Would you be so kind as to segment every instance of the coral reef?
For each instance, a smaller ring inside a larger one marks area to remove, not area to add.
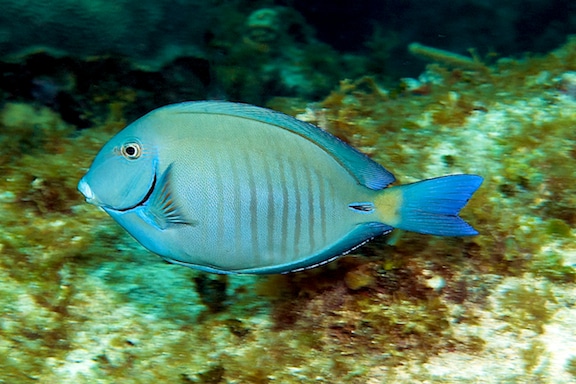
[[[253,96],[258,84],[265,94],[270,94],[321,98],[332,86],[332,80],[346,77],[355,78],[362,74],[378,74],[389,76],[391,72],[405,76],[412,71],[421,71],[422,64],[408,56],[405,47],[413,40],[463,54],[472,46],[486,56],[509,56],[533,52],[546,52],[561,42],[567,31],[574,30],[573,5],[562,0],[515,0],[504,3],[494,0],[473,1],[457,0],[447,3],[441,0],[430,0],[425,8],[418,1],[406,0],[400,4],[392,1],[367,1],[350,4],[309,2],[300,0],[232,1],[180,1],[172,2],[124,0],[115,2],[78,0],[58,0],[54,2],[1,0],[0,5],[0,60],[21,63],[30,55],[41,52],[57,58],[70,57],[89,60],[104,55],[124,57],[135,69],[158,71],[182,57],[206,60],[220,69],[212,70],[214,86],[212,95],[252,102],[266,102],[262,95]],[[284,52],[273,60],[261,51]],[[315,79],[328,84],[313,92]],[[230,66],[241,68],[237,74]],[[241,77],[248,77],[246,84],[241,81]],[[229,84],[227,75],[234,75]],[[307,86],[301,86],[299,81],[305,81]]]
[[[46,51],[56,56],[69,56],[85,58],[103,54],[119,54],[130,58],[144,67],[158,68],[182,55],[197,57],[203,56],[204,46],[203,37],[210,24],[212,16],[210,6],[215,2],[209,1],[177,2],[169,5],[156,1],[144,1],[124,0],[120,2],[60,0],[56,4],[37,1],[18,1],[2,0],[0,4],[1,10],[0,23],[3,27],[0,34],[0,48],[3,60],[20,61],[22,57],[36,51]]]
[[[212,50],[219,52],[214,59],[213,69],[215,85],[221,88],[217,98],[223,98],[258,104],[264,104],[269,100],[269,95],[299,97],[316,100],[327,94],[338,80],[348,74],[355,76],[363,71],[364,66],[356,68],[330,46],[314,38],[314,32],[306,23],[300,14],[288,7],[273,7],[259,8],[246,15],[243,9],[237,9],[230,7],[223,12],[219,19],[227,21],[213,27],[213,37],[210,43]]]
[[[357,58],[343,58],[331,47],[314,39],[312,30],[298,13],[287,7],[258,8],[251,11],[237,2],[212,5],[207,2],[193,10],[201,19],[213,18],[213,22],[187,23],[195,27],[178,28],[178,21],[193,11],[177,7],[163,13],[153,7],[148,11],[155,15],[160,28],[172,12],[178,13],[178,18],[170,20],[170,32],[154,33],[154,26],[133,32],[130,25],[117,25],[123,32],[113,29],[109,33],[128,33],[131,39],[105,40],[110,44],[95,48],[99,40],[90,39],[90,43],[73,41],[77,34],[67,30],[76,26],[66,24],[66,11],[61,14],[62,20],[50,20],[51,29],[45,35],[61,33],[71,37],[65,39],[54,36],[48,41],[60,48],[36,47],[26,50],[22,54],[10,57],[0,54],[0,101],[22,101],[45,105],[59,112],[65,121],[80,128],[86,128],[107,112],[106,108],[113,101],[121,103],[128,119],[133,119],[159,106],[184,100],[213,99],[226,99],[264,105],[273,94],[318,100],[325,96],[339,79],[345,76],[355,76],[364,71],[365,63]],[[97,34],[99,28],[106,28],[106,24],[90,23],[91,18],[89,13],[82,33]],[[5,36],[15,48],[22,49],[30,44],[26,36],[14,41]],[[110,22],[127,12],[125,8],[115,6]],[[65,44],[73,42],[85,51],[76,51]],[[31,7],[27,12],[41,12],[44,6],[40,4],[38,9]],[[26,26],[21,33],[33,33],[36,29]],[[33,39],[33,44],[40,44],[45,40]],[[205,28],[196,33],[188,28]],[[192,51],[186,47],[195,44],[197,49]],[[10,52],[10,48],[6,47],[0,52]],[[24,7],[18,2],[14,7]],[[178,47],[170,50],[170,44]],[[20,33],[17,27],[13,33]],[[80,2],[76,6],[83,9]],[[0,30],[0,49],[2,44]]]
[[[576,381],[576,255],[575,236],[576,102],[570,81],[576,66],[576,39],[571,38],[564,46],[544,56],[518,60],[502,59],[492,65],[458,67],[454,62],[430,64],[418,79],[405,79],[395,87],[386,88],[369,76],[344,81],[321,102],[309,103],[301,99],[279,98],[270,101],[272,106],[314,122],[361,149],[395,173],[402,183],[450,173],[479,173],[487,181],[462,214],[482,235],[470,238],[439,238],[403,232],[377,240],[326,266],[301,273],[275,276],[214,276],[161,262],[159,258],[145,251],[98,209],[84,203],[74,188],[100,146],[125,124],[127,102],[135,90],[128,85],[116,94],[101,93],[108,110],[107,118],[99,117],[95,128],[77,130],[50,106],[11,101],[0,109],[0,222],[0,382],[91,383],[97,382],[150,383],[156,382],[197,383],[339,382],[354,383],[474,382],[483,383],[518,382],[566,383]],[[43,98],[51,99],[51,85],[41,84]]]

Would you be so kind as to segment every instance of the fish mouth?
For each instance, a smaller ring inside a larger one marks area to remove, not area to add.
[[[154,176],[153,181],[148,191],[141,201],[134,205],[126,208],[118,209],[107,207],[106,208],[115,210],[116,211],[120,212],[124,212],[132,210],[140,206],[142,206],[149,200],[155,189],[157,181],[157,177],[155,173]]]
[[[82,194],[84,196],[86,201],[91,204],[98,205],[99,205],[97,200],[92,190],[89,185],[86,181],[84,177],[79,181],[77,188]]]

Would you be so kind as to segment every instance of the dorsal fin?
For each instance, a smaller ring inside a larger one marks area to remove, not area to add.
[[[371,189],[376,190],[382,189],[395,181],[394,176],[383,167],[362,153],[325,131],[309,123],[298,120],[291,116],[275,111],[247,104],[218,101],[200,101],[196,102],[187,102],[166,106],[156,111],[161,112],[186,113],[218,114],[249,119],[270,124],[297,134],[311,141],[323,149],[344,167],[361,184]]]

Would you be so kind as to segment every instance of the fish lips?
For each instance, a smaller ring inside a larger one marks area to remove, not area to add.
[[[84,176],[79,182],[77,188],[85,198],[86,202],[87,202],[94,205],[100,206],[102,205],[96,197],[89,184],[86,180],[86,176]]]

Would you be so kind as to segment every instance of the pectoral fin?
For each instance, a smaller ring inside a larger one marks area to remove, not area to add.
[[[162,175],[158,181],[152,193],[144,211],[144,219],[153,225],[160,229],[166,229],[173,225],[196,225],[196,222],[187,216],[173,193],[171,171],[172,173],[172,163]]]

